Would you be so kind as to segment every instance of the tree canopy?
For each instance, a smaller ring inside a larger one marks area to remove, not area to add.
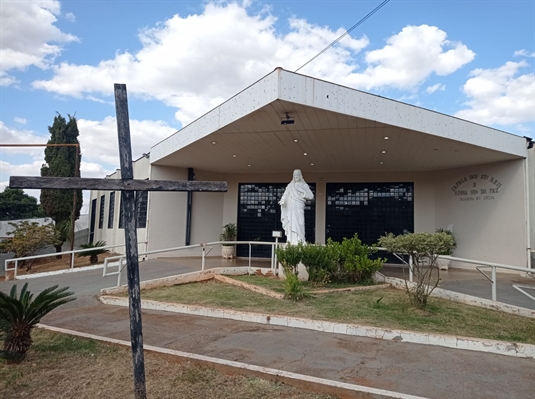
[[[41,205],[46,216],[51,217],[56,223],[56,228],[59,240],[65,242],[68,237],[69,228],[73,203],[73,190],[41,190]],[[46,147],[45,152],[45,162],[41,169],[41,176],[46,177],[73,177],[80,176],[81,153],[76,160],[76,147]],[[58,113],[54,119],[53,125],[48,128],[51,136],[47,144],[79,144],[78,138],[79,134],[76,117],[68,115],[68,121]],[[74,211],[74,221],[79,218],[82,205],[82,190],[76,190],[76,205]]]
[[[11,220],[26,219],[44,217],[44,214],[35,197],[28,195],[21,189],[13,189],[6,187],[4,191],[0,193],[0,220]]]

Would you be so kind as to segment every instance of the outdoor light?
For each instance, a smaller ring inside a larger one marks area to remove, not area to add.
[[[290,125],[295,123],[295,121],[293,117],[290,117],[288,113],[286,113],[286,117],[281,120],[281,125]]]

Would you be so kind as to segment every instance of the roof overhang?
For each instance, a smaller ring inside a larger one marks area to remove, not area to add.
[[[457,118],[277,68],[271,73],[152,148],[151,164],[172,166],[227,173],[253,173],[284,172],[299,168],[306,172],[375,171],[431,171],[478,165],[523,158],[527,155],[525,138]],[[295,124],[280,124],[287,113],[294,119]]]

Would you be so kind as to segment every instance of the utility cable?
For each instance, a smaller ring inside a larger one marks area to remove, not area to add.
[[[317,58],[326,51],[337,43],[346,36],[357,27],[368,19],[391,0],[385,0],[379,5],[359,21],[348,30],[330,44],[320,52],[303,65],[293,72],[297,72],[304,67]]]

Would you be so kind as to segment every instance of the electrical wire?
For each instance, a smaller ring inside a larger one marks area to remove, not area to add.
[[[391,0],[385,0],[379,5],[349,29],[320,52],[293,72],[297,72],[304,67],[317,58],[326,51],[337,43],[346,36],[357,27],[368,19]]]

